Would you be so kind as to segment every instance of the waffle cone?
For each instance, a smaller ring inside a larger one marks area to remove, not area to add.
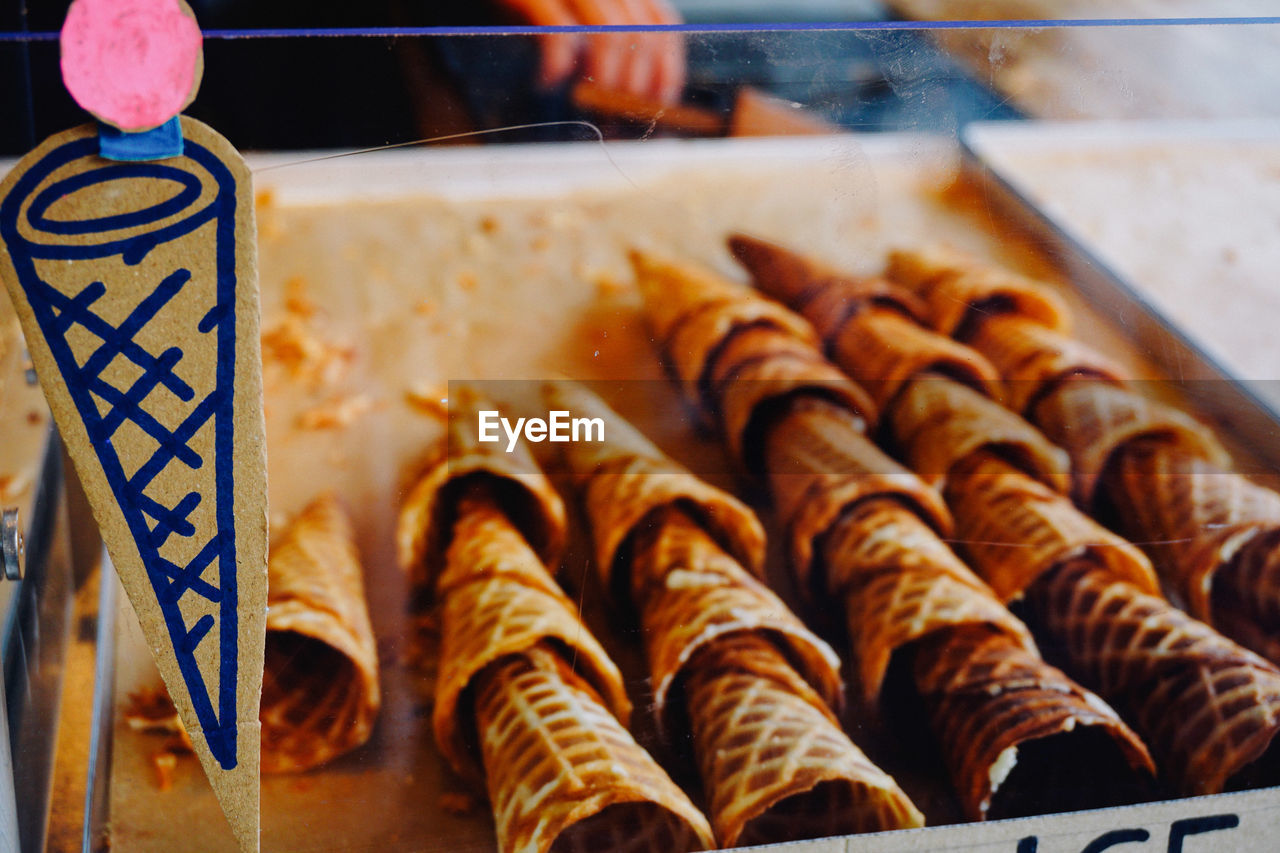
[[[738,362],[734,371],[719,387],[722,416],[722,431],[734,457],[749,473],[758,474],[764,462],[764,438],[769,425],[793,398],[811,396],[828,400],[856,416],[861,430],[875,422],[876,411],[870,396],[814,352],[801,355],[775,355],[766,350],[758,356]]]
[[[442,600],[440,668],[433,711],[433,725],[439,750],[458,772],[473,776],[477,774],[465,723],[470,718],[463,702],[478,673],[500,659],[527,651],[539,643],[554,643],[567,652],[607,705],[625,723],[631,710],[618,668],[578,618],[576,605],[558,588],[539,559],[489,493],[470,491],[461,498],[454,532],[446,557],[447,566],[440,578],[438,596]]]
[[[261,707],[262,737],[261,771],[288,772],[310,769],[362,744],[369,738],[381,701],[376,646],[367,611],[360,564],[350,523],[334,495],[326,494],[302,510],[272,549],[268,567],[268,615],[263,694]]]
[[[876,708],[892,656],[911,643],[940,630],[966,625],[983,625],[1009,636],[1012,641],[1034,652],[1035,646],[1025,626],[1000,604],[993,594],[915,514],[894,500],[877,499],[865,502],[846,514],[823,539],[822,559],[827,575],[826,597],[844,601],[854,664],[862,698],[867,706]]]
[[[1139,777],[1155,773],[1147,748],[1106,703],[1017,643],[1009,635],[977,626],[936,633],[920,642],[916,653],[914,678],[928,712],[966,816],[977,821],[1006,810],[996,807],[996,795],[1011,788],[1014,780],[1002,786],[1011,771],[1038,742],[1054,738],[1072,741],[1060,754],[1069,764],[1098,774],[1089,785],[1100,786],[1115,772]],[[1047,782],[1032,774],[1021,781],[1045,790],[1013,792],[1037,802],[1063,806],[1056,798],[1081,793],[1049,791]],[[1089,732],[1102,735],[1113,762],[1108,766],[1096,742],[1085,737]]]
[[[821,339],[829,341],[852,315],[866,307],[877,306],[894,309],[923,322],[926,315],[926,305],[905,290],[881,278],[863,278],[847,275],[807,257],[766,241],[735,233],[728,240],[730,251],[749,272],[757,289],[803,315],[814,327]]]
[[[708,424],[712,422],[711,403],[700,392],[716,349],[739,328],[750,326],[773,327],[796,338],[816,344],[816,338],[811,328],[798,317],[775,303],[761,298],[746,288],[698,266],[667,261],[634,251],[632,260],[653,337],[662,352],[668,368],[678,383],[686,400],[700,412]]]
[[[749,633],[761,635],[781,647],[806,681],[826,705],[838,709],[843,698],[839,659],[829,646],[810,632],[776,595],[748,573],[720,547],[692,517],[679,510],[667,508],[655,515],[652,529],[638,538],[632,575],[633,597],[640,609],[656,715],[667,738],[678,738],[680,727],[672,721],[686,703],[671,700],[693,657],[706,647],[725,641],[726,636]]]
[[[1002,391],[998,375],[990,364],[973,350],[923,327],[915,320],[895,310],[877,308],[859,312],[851,316],[827,342],[833,361],[853,379],[869,391],[882,411],[887,409],[906,383],[926,372],[943,375],[993,399],[1000,399]]]
[[[396,533],[399,561],[419,588],[433,589],[452,532],[456,493],[465,482],[479,477],[495,484],[500,503],[544,562],[555,566],[563,550],[566,533],[566,518],[563,503],[522,442],[508,453],[503,443],[479,441],[478,412],[498,408],[472,389],[465,387],[455,390],[449,412],[447,440],[439,445],[424,475],[412,487],[400,510]]]
[[[1074,495],[1077,503],[1088,509],[1093,507],[1098,479],[1123,447],[1137,440],[1160,441],[1177,447],[1180,454],[1205,460],[1222,467],[1230,466],[1229,456],[1208,429],[1190,417],[1166,405],[1145,398],[1131,390],[1100,381],[1075,381],[1062,384],[1042,398],[1034,408],[1032,419],[1052,442],[1065,449],[1071,456],[1074,479]]]
[[[1123,368],[1082,343],[1033,319],[1013,314],[1002,314],[984,321],[967,343],[993,364],[1005,381],[1005,401],[1011,409],[1027,417],[1036,400],[1065,380],[1082,377],[1119,383],[1127,377]]]
[[[475,710],[483,763],[497,831],[499,849],[505,853],[543,853],[550,850],[577,851],[619,850],[631,853],[655,853],[707,849],[715,844],[706,818],[600,702],[591,685],[568,667],[561,656],[545,646],[538,646],[496,662],[476,677]]]
[[[1275,663],[1280,664],[1280,529],[1270,528],[1250,538],[1239,550],[1232,560],[1214,575],[1213,620],[1215,627],[1248,648],[1252,649]]]
[[[791,403],[783,416],[776,418],[767,435],[766,465],[773,501],[786,527],[793,571],[800,589],[807,594],[823,593],[825,580],[813,572],[815,541],[828,532],[845,511],[870,498],[893,498],[912,508],[938,532],[949,534],[952,520],[939,494],[885,455],[860,432],[860,421],[845,408],[818,398],[804,398]]]
[[[887,277],[910,288],[928,304],[931,326],[942,334],[966,340],[989,317],[1010,314],[1031,319],[1042,325],[1065,332],[1069,329],[1069,314],[1063,301],[1045,284],[1010,272],[958,251],[941,246],[920,250],[896,250],[890,253]]]
[[[1097,689],[1131,721],[1151,748],[1164,773],[1184,795],[1222,792],[1231,780],[1267,753],[1280,729],[1280,669],[1155,596],[1149,595],[1087,562],[1072,562],[1040,580],[1028,594],[1029,604],[1066,659],[1069,669]],[[1262,782],[1276,783],[1274,768],[1260,767]]]
[[[1128,537],[1143,543],[1169,586],[1196,617],[1226,628],[1243,627],[1265,637],[1271,627],[1280,627],[1280,578],[1270,568],[1266,543],[1252,544],[1261,533],[1280,529],[1280,495],[1210,462],[1182,453],[1178,445],[1155,440],[1129,443],[1107,472],[1101,488],[1114,512],[1117,527]],[[1216,618],[1214,599],[1221,598],[1233,605],[1223,618]]]
[[[841,730],[829,710],[774,646],[755,633],[738,634],[704,648],[691,663],[688,685],[695,749],[718,841],[725,847],[922,826],[925,820],[892,778],[869,761]]]
[[[619,551],[648,516],[661,508],[677,506],[692,515],[722,548],[757,575],[763,571],[765,552],[765,533],[755,514],[735,497],[700,480],[661,451],[597,397],[579,385],[563,382],[548,386],[545,395],[550,406],[574,412],[575,416],[601,418],[608,426],[605,442],[567,442],[564,457],[583,494],[583,501],[590,523],[595,551],[595,563],[606,589],[626,596],[627,583],[615,583],[614,576],[624,571]]]
[[[911,382],[888,417],[890,430],[910,467],[933,487],[941,487],[953,466],[979,451],[993,452],[1014,463],[1016,467],[1063,494],[1069,489],[1068,460],[1066,453],[1054,446],[1032,426],[1012,412],[967,386],[944,377],[924,376]]]
[[[1079,511],[1067,498],[1056,493],[999,458],[980,452],[955,468],[946,488],[948,503],[955,512],[957,537],[970,564],[1004,602],[1019,597],[1036,578],[1072,559],[1087,558],[1145,592],[1158,596],[1160,586],[1149,560],[1137,547],[1102,527]]]

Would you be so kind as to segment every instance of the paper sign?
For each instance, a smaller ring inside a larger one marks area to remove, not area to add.
[[[259,715],[265,629],[267,521],[255,233],[250,175],[234,147],[208,127],[183,117],[184,156],[154,162],[120,163],[99,158],[97,128],[89,125],[51,137],[23,159],[0,186],[0,273],[11,294],[51,410],[88,493],[101,532],[191,739],[243,849],[258,849]]]
[[[64,83],[77,103],[101,121],[125,131],[140,131],[158,127],[182,111],[195,97],[203,70],[201,32],[189,7],[181,0],[76,0],[69,9],[61,34],[61,67]]]

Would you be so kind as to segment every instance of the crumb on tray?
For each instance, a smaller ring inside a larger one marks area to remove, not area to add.
[[[264,330],[261,340],[264,363],[281,365],[294,379],[299,379],[315,387],[328,387],[341,377],[355,357],[354,346],[325,342],[311,330],[304,315],[296,311],[290,311],[280,320]]]
[[[405,402],[416,411],[443,420],[448,418],[448,398],[446,386],[437,384],[432,386],[416,385],[409,387],[404,394]]]
[[[162,750],[152,754],[151,760],[156,776],[158,789],[162,792],[166,792],[172,789],[177,763],[177,756],[171,752]]]
[[[337,398],[302,412],[298,417],[297,424],[300,429],[309,430],[340,429],[348,426],[373,408],[373,402],[367,395],[351,395]]]

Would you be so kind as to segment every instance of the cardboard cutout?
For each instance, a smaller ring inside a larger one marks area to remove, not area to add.
[[[260,701],[265,623],[267,522],[255,232],[250,174],[235,149],[209,127],[183,117],[184,155],[157,161],[122,163],[100,158],[97,126],[84,126],[52,137],[24,158],[0,185],[0,272],[17,309],[32,357],[59,428],[88,494],[101,532],[193,744],[243,849],[258,847]]]

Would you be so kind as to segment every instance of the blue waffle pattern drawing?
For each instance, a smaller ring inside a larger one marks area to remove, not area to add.
[[[21,284],[138,549],[199,722],[212,755],[224,770],[236,767],[237,602],[233,459],[236,344],[236,184],[229,170],[212,152],[188,139],[182,160],[128,164],[96,160],[97,139],[89,136],[55,148],[29,170],[0,206],[0,235],[7,245]],[[141,180],[172,183],[177,194],[144,210],[79,219],[69,218],[58,202],[80,190],[108,182]],[[175,266],[145,285],[140,266],[156,249],[205,228],[212,233],[214,284],[195,294],[191,264]],[[121,281],[90,281],[74,292],[45,280],[51,262],[119,258]],[[196,387],[181,374],[186,349],[216,347],[216,375],[211,387]],[[149,456],[122,456],[114,439],[128,429],[135,448],[139,432],[156,445]],[[86,156],[96,165],[69,178],[50,177]],[[197,653],[207,661],[216,653],[216,674],[203,675]],[[124,288],[113,293],[114,318],[100,309],[111,288]],[[196,303],[203,306],[196,317],[185,316]]]

